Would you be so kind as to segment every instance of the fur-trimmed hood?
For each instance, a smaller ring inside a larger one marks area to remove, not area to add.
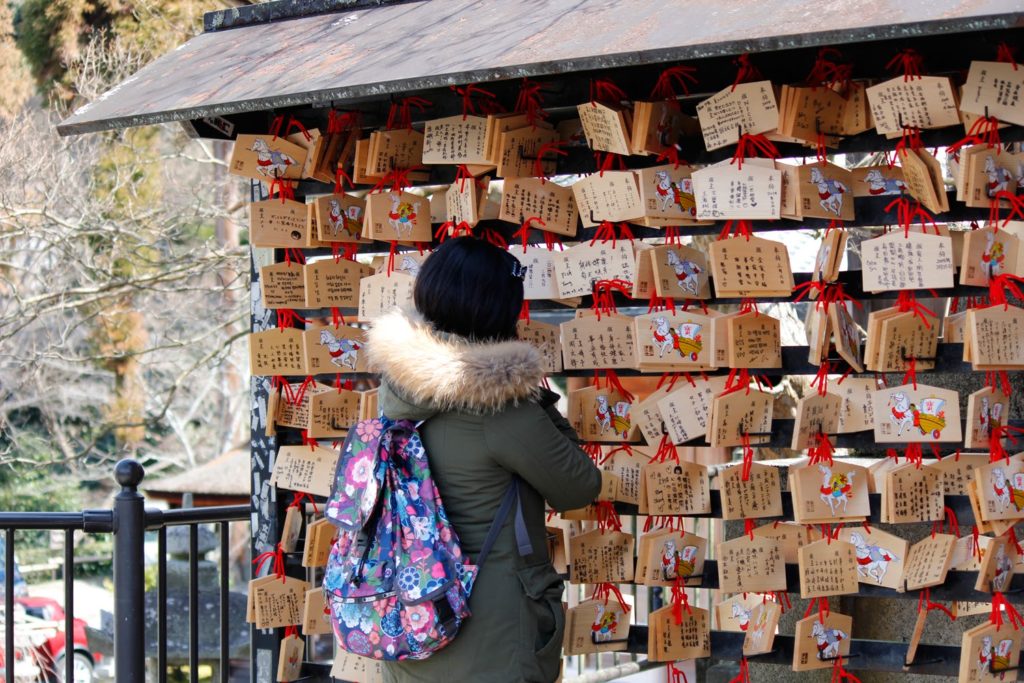
[[[457,411],[478,414],[493,414],[509,403],[514,404],[537,396],[543,375],[541,355],[531,344],[519,341],[493,342],[475,342],[456,335],[437,332],[415,312],[397,310],[377,318],[367,336],[367,352],[371,371],[380,372],[386,389],[407,404],[433,412]]]

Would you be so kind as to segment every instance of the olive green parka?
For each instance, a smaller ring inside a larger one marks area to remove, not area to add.
[[[378,318],[369,334],[367,347],[371,367],[382,374],[379,402],[382,413],[392,419],[425,420],[420,431],[447,514],[467,555],[473,560],[479,552],[513,474],[522,478],[521,503],[534,554],[521,558],[514,539],[513,514],[507,520],[471,591],[471,615],[451,645],[423,661],[384,662],[384,679],[389,683],[434,682],[549,683],[559,676],[564,623],[562,603],[563,583],[552,567],[547,550],[544,501],[558,511],[582,507],[597,497],[601,480],[599,471],[578,445],[578,436],[553,406],[556,396],[539,388],[543,375],[540,353],[526,342],[475,342],[453,335],[438,333],[412,312],[395,312]]]

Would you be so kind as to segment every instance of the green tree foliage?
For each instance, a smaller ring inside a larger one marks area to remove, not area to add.
[[[25,54],[34,75],[44,92],[52,92],[63,99],[73,98],[75,75],[71,66],[78,61],[85,46],[98,35],[115,38],[125,47],[138,55],[140,62],[145,63],[173,48],[201,28],[201,13],[216,7],[190,0],[24,0],[18,11],[15,22],[18,45]]]
[[[19,112],[31,94],[32,84],[26,62],[15,41],[13,30],[13,14],[9,5],[4,1],[0,0],[0,123],[11,118]]]

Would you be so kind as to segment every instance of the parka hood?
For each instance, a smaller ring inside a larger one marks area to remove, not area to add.
[[[522,341],[478,342],[457,335],[437,332],[414,311],[397,310],[377,318],[367,336],[367,351],[370,369],[382,375],[381,407],[387,416],[396,419],[424,419],[437,412],[455,411],[476,414],[493,414],[509,403],[514,404],[536,397],[543,375],[540,351]]]

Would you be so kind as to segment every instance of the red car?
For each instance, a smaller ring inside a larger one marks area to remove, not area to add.
[[[63,629],[65,613],[61,604],[50,597],[15,597],[16,611],[24,610],[25,617],[16,614],[16,635],[20,639],[32,646],[20,649],[15,653],[16,677],[20,681],[23,677],[19,670],[23,671],[28,680],[43,680],[59,683],[64,683],[66,648],[66,639]],[[94,669],[101,659],[101,655],[90,651],[86,633],[86,621],[76,618],[73,623],[72,655],[74,659],[74,683],[91,683],[95,680]],[[0,667],[4,667],[5,657],[0,643]]]

